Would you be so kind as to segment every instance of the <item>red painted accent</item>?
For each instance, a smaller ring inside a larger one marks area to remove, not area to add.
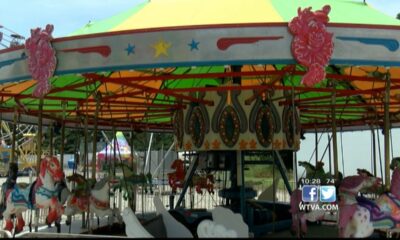
[[[102,201],[97,199],[92,196],[90,196],[90,199],[91,203],[96,207],[94,208],[101,209],[108,209],[110,205],[109,202],[110,201]]]
[[[259,41],[266,40],[278,40],[283,38],[283,36],[270,36],[268,37],[238,37],[226,38],[222,38],[218,39],[217,43],[217,47],[221,50],[225,50],[229,48],[231,46],[237,44],[250,44],[255,43]]]
[[[294,57],[298,62],[308,68],[308,72],[303,76],[302,83],[307,86],[311,86],[321,81],[325,78],[325,66],[328,64],[333,52],[333,34],[328,32],[326,25],[329,20],[328,14],[331,6],[327,5],[322,8],[324,9],[313,12],[311,11],[311,7],[302,10],[298,7],[298,16],[292,19],[288,26],[290,31],[294,37],[291,46],[291,50]]]
[[[56,53],[51,44],[52,37],[51,34],[54,28],[53,25],[48,24],[44,30],[37,28],[31,30],[31,37],[26,40],[25,47],[28,53],[28,69],[32,76],[32,78],[38,81],[38,83],[33,93],[34,96],[38,97],[42,97],[50,91],[51,86],[48,80],[52,77],[56,68],[57,61],[56,57]]]
[[[63,52],[77,52],[85,54],[88,53],[97,53],[104,57],[108,57],[111,53],[111,49],[109,46],[103,45],[102,46],[86,47],[80,48],[66,49],[60,50]]]

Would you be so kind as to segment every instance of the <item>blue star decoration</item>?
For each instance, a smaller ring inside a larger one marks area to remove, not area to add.
[[[127,55],[130,55],[131,53],[134,54],[135,52],[135,45],[132,45],[129,43],[127,48],[125,48],[125,51],[127,51]]]
[[[198,46],[199,44],[199,42],[196,42],[193,38],[191,42],[191,43],[188,44],[189,47],[190,45],[190,50],[192,51],[196,49],[197,50],[199,50]]]

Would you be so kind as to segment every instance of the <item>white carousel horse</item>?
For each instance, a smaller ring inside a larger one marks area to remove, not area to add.
[[[6,196],[0,197],[0,199],[5,199],[5,209],[2,214],[6,222],[4,229],[11,232],[14,227],[14,225],[11,219],[11,215],[15,214],[17,218],[17,223],[15,227],[15,233],[22,231],[25,224],[22,214],[25,211],[29,209],[50,208],[49,214],[46,219],[46,223],[50,224],[59,218],[63,212],[63,207],[58,198],[58,193],[56,187],[55,182],[60,181],[64,178],[64,174],[57,158],[48,156],[41,160],[39,175],[35,182],[24,187],[20,184],[16,184],[11,188],[10,188],[0,192]]]
[[[154,236],[149,233],[142,225],[130,207],[126,207],[123,211],[122,215],[124,223],[125,223],[125,232],[128,238],[154,238]]]
[[[344,192],[342,193],[343,200],[340,205],[339,233],[341,237],[369,237],[375,229],[392,229],[400,227],[400,158],[394,158],[391,163],[390,167],[393,171],[390,191],[381,195],[374,202],[362,197],[357,197],[355,193],[358,193],[349,186],[344,186],[340,189]]]
[[[227,208],[218,206],[211,211],[213,220],[206,219],[200,222],[197,228],[197,234],[199,238],[249,238],[249,229],[247,224],[245,223],[241,214],[235,213],[231,210]]]
[[[99,218],[103,218],[106,216],[112,217],[108,221],[111,225],[114,221],[114,217],[117,217],[119,222],[122,222],[122,217],[119,212],[119,208],[111,209],[110,206],[109,194],[110,188],[110,182],[108,178],[104,178],[92,186],[81,174],[75,174],[66,178],[69,181],[73,181],[77,182],[77,187],[69,197],[67,200],[67,205],[65,209],[64,214],[69,217],[78,213],[87,212],[89,208],[91,213],[95,213]]]

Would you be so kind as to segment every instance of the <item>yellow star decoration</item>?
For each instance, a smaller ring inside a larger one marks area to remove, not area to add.
[[[186,151],[188,151],[192,149],[192,144],[190,140],[188,140],[185,145],[184,147]]]
[[[248,142],[246,140],[242,139],[239,144],[240,145],[240,149],[243,150],[247,149]]]
[[[172,44],[164,41],[162,38],[161,40],[152,46],[154,48],[155,52],[155,53],[154,57],[157,58],[161,55],[163,55],[168,56],[168,52],[167,52],[169,48],[170,48]]]
[[[256,149],[257,145],[257,143],[253,138],[249,143],[251,149]]]
[[[220,148],[220,144],[221,144],[216,138],[212,143],[212,148],[215,149],[219,149]]]
[[[282,142],[280,140],[276,139],[273,143],[273,149],[279,150],[282,149]]]
[[[205,150],[209,150],[210,145],[208,141],[209,140],[205,140],[204,146]]]

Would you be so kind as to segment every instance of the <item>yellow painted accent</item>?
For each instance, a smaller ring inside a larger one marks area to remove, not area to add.
[[[155,53],[154,57],[157,58],[161,55],[168,56],[168,49],[170,48],[172,44],[164,41],[164,40],[161,39],[160,41],[153,45],[152,44],[153,49],[154,47]]]
[[[151,0],[144,8],[111,30],[112,31],[135,29],[139,29],[156,28],[170,26],[197,25],[240,23],[259,23],[284,22],[283,18],[277,13],[269,0],[194,0],[190,1],[184,0]]]

